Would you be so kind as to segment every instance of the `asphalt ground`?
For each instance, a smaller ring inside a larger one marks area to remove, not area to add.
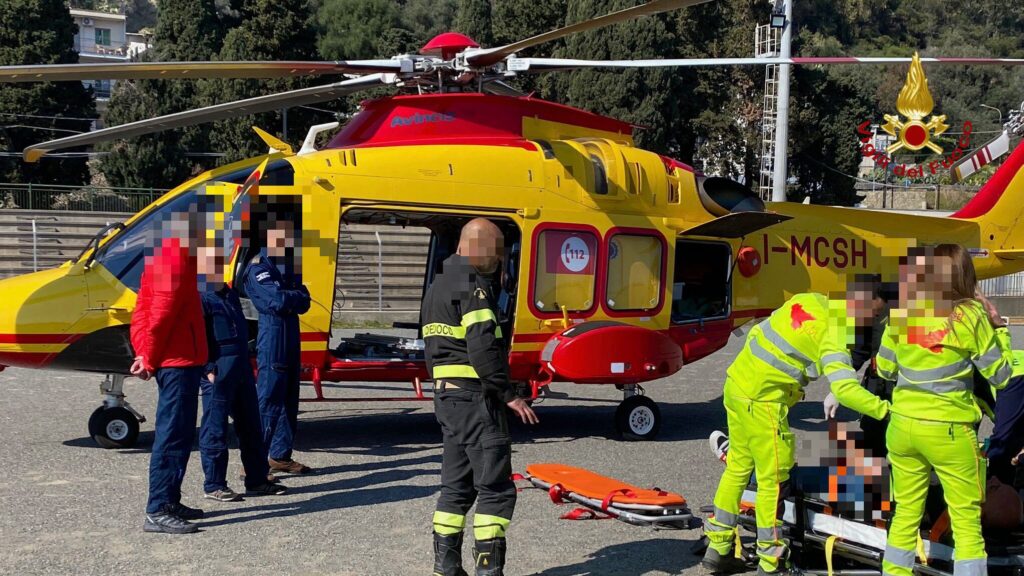
[[[193,453],[183,489],[185,503],[207,510],[199,534],[180,536],[142,533],[152,421],[143,424],[140,441],[134,449],[104,450],[87,436],[86,421],[99,402],[97,375],[8,368],[0,374],[0,540],[0,574],[45,574],[239,574],[426,575],[431,571],[431,516],[439,484],[440,434],[429,402],[303,403],[295,458],[318,469],[316,475],[283,479],[289,494],[224,504],[202,499],[202,474],[197,451]],[[536,408],[542,423],[535,427],[514,426],[513,466],[520,472],[530,463],[559,462],[584,467],[642,486],[656,486],[684,494],[695,510],[711,501],[722,466],[708,451],[709,432],[725,427],[721,396],[724,372],[742,342],[734,337],[727,348],[645,388],[662,410],[663,424],[657,440],[637,443],[615,440],[612,415],[621,396],[612,386],[556,385],[553,390],[571,394],[568,399],[547,399]],[[554,506],[544,492],[531,488],[520,493],[512,528],[507,573],[557,576],[677,574],[704,574],[690,548],[700,538],[700,531],[656,531],[613,521],[565,521],[558,517],[571,508]],[[808,387],[808,399],[791,410],[791,425],[802,439],[824,439],[821,403],[827,386],[819,381]],[[411,394],[405,386],[389,384],[356,384],[329,390],[334,397],[378,397]],[[151,419],[155,413],[155,385],[130,379],[125,387],[130,403]],[[238,452],[232,449],[228,482],[240,490]],[[854,414],[843,411],[841,417],[852,421]]]

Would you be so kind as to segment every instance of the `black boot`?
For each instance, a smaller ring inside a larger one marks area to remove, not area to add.
[[[461,549],[464,535],[460,532],[452,535],[442,535],[434,532],[434,548],[435,558],[433,572],[433,576],[468,576],[462,567]]]
[[[494,538],[489,540],[477,541],[476,540],[473,551],[476,570],[476,576],[503,576],[503,569],[505,561],[506,551],[506,538]]]

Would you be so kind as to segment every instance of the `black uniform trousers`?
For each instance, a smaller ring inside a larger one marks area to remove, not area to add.
[[[511,444],[505,406],[481,391],[453,387],[438,381],[435,397],[435,414],[443,433],[442,484],[437,511],[464,516],[477,500],[476,514],[495,516],[511,520],[516,500],[516,488],[512,479]]]

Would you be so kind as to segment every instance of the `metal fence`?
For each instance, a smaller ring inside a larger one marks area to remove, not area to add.
[[[988,296],[1001,296],[1024,297],[1024,273],[1014,273],[1006,276],[984,280],[980,282],[981,292]]]
[[[119,212],[134,213],[140,211],[165,193],[167,189],[147,188],[117,188],[101,186],[83,186],[0,183],[0,208],[41,210]]]

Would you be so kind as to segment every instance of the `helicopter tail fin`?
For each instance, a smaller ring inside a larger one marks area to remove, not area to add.
[[[973,199],[951,217],[959,219],[972,220],[978,224],[982,233],[982,243],[995,250],[998,256],[1000,252],[1012,253],[1024,249],[1024,188],[1024,142],[1021,142],[1001,166],[978,192]]]

